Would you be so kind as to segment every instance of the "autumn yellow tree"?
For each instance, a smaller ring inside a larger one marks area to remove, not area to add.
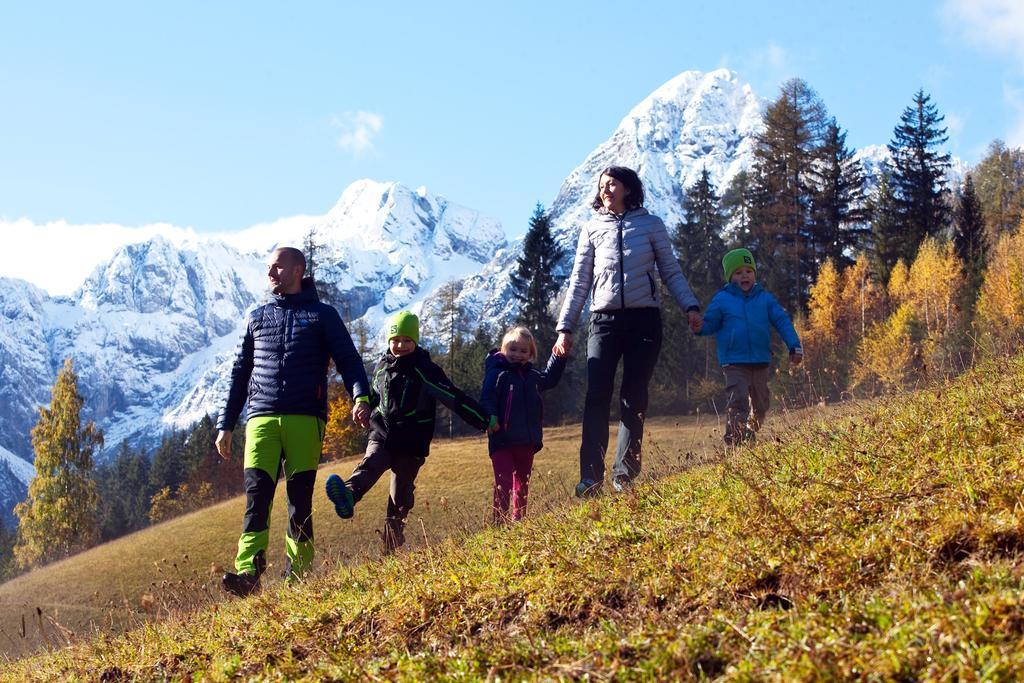
[[[360,453],[365,449],[367,439],[365,431],[351,420],[352,402],[343,384],[339,381],[332,379],[328,388],[328,416],[322,448],[323,456],[326,460],[334,460]]]
[[[886,320],[871,326],[858,348],[857,361],[853,371],[852,379],[855,386],[871,388],[898,389],[911,382],[920,366],[920,345],[921,331],[911,304],[902,304]]]
[[[900,261],[892,270],[887,289],[893,312],[886,321],[870,328],[858,348],[855,383],[864,387],[876,379],[885,388],[894,388],[917,379],[959,371],[964,366],[960,358],[965,342],[960,296],[963,285],[962,268],[951,243],[926,238],[921,244],[909,269]]]
[[[819,399],[836,400],[842,398],[849,389],[850,375],[855,357],[851,350],[857,348],[866,334],[869,326],[883,319],[886,299],[884,290],[874,282],[867,256],[861,253],[853,264],[838,273],[830,259],[824,263],[810,292],[808,317],[803,328],[798,330],[805,350],[805,362],[802,368]]]
[[[78,393],[78,378],[70,358],[56,376],[50,407],[40,408],[40,417],[31,434],[35,458],[35,476],[29,485],[28,498],[14,508],[19,521],[17,541],[13,551],[16,563],[22,569],[50,562],[89,548],[99,541],[97,484],[91,476],[94,450],[103,446],[103,434],[92,421],[82,425],[81,414],[85,399]]]
[[[1004,353],[1019,350],[1024,337],[1024,220],[1016,232],[1001,234],[991,254],[981,287],[977,304],[975,326],[982,349],[989,354]]]
[[[886,311],[887,299],[885,289],[875,280],[867,253],[860,253],[854,263],[842,272],[842,286],[839,305],[845,324],[846,335],[841,342],[849,349],[856,347],[866,334],[869,326],[883,319]],[[847,352],[843,355],[849,358],[852,354]]]

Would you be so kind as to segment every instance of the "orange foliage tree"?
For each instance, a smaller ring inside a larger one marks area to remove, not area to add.
[[[365,450],[367,439],[366,431],[351,419],[352,402],[342,382],[333,376],[328,387],[328,418],[325,431],[322,451],[324,460],[335,460],[360,453]]]
[[[1000,235],[991,254],[981,287],[977,304],[975,325],[982,349],[989,354],[1017,351],[1024,340],[1024,220],[1016,232]]]

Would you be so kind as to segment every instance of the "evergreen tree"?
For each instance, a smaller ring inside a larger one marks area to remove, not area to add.
[[[542,205],[538,203],[531,218],[528,230],[524,238],[522,254],[517,258],[517,268],[510,278],[514,299],[520,303],[518,322],[527,327],[537,336],[538,346],[550,346],[554,341],[554,328],[556,323],[550,309],[560,290],[564,277],[556,274],[557,267],[564,256],[564,250],[555,241],[550,229],[550,219]]]
[[[830,258],[836,266],[841,268],[853,262],[852,254],[861,246],[862,239],[868,231],[865,205],[863,168],[846,145],[846,133],[842,131],[833,118],[827,125],[821,146],[818,151],[818,162],[813,168],[816,190],[812,196],[813,241],[818,264]]]
[[[1016,229],[1024,215],[1024,149],[1008,149],[1003,141],[997,139],[991,143],[984,159],[978,164],[973,173],[978,197],[988,233],[988,244],[994,244],[1001,234],[1011,232]]]
[[[17,539],[16,531],[7,528],[4,524],[0,524],[0,582],[4,581],[9,578],[15,575],[16,571],[14,560],[13,550]]]
[[[953,242],[956,254],[962,263],[967,287],[965,303],[971,304],[981,285],[988,252],[988,243],[985,224],[980,205],[975,190],[972,176],[968,174],[958,197],[954,213],[954,229]]]
[[[720,202],[720,207],[725,215],[728,228],[728,249],[742,247],[755,248],[753,230],[753,218],[756,197],[752,174],[746,170],[742,170],[735,175],[723,193]]]
[[[887,283],[896,264],[905,252],[905,240],[899,219],[899,209],[889,171],[883,171],[874,192],[868,201],[868,213],[870,217],[871,232],[870,237],[870,259],[872,268],[880,282]]]
[[[149,474],[150,486],[152,490],[158,490],[164,488],[175,489],[187,480],[192,473],[185,459],[184,455],[187,432],[173,430],[164,434],[154,454]]]
[[[755,138],[754,169],[755,199],[753,227],[754,248],[766,286],[787,310],[803,310],[810,285],[815,280],[817,268],[811,212],[811,201],[814,194],[814,171],[826,126],[826,110],[816,93],[802,79],[792,79],[783,85],[779,98],[768,107],[765,116],[765,130]]]
[[[892,159],[892,182],[901,230],[906,236],[901,256],[908,261],[913,259],[922,240],[929,236],[936,237],[946,228],[949,216],[948,197],[945,177],[951,155],[939,153],[936,148],[948,141],[947,129],[939,127],[944,118],[938,114],[935,106],[922,89],[914,95],[913,104],[905,109],[888,146]]]
[[[99,539],[97,516],[98,499],[95,482],[92,478],[93,452],[104,444],[102,433],[91,421],[83,425],[80,416],[85,401],[78,392],[78,381],[71,359],[67,359],[56,377],[50,407],[40,409],[40,418],[32,432],[36,474],[29,486],[28,499],[16,505],[15,512],[19,519],[18,538],[14,551],[17,564],[24,569],[65,557],[95,545]]]
[[[123,441],[116,457],[110,464],[97,469],[96,478],[100,501],[99,518],[101,536],[105,541],[125,535],[146,525],[150,498],[153,492],[149,485],[149,462],[145,451],[133,451],[127,441]]]
[[[322,245],[317,241],[315,229],[311,228],[303,237],[303,245],[302,250],[306,261],[305,276],[316,279],[317,273],[317,267],[320,263],[320,256],[323,250]]]
[[[706,304],[722,284],[721,259],[725,252],[725,243],[721,236],[724,229],[726,219],[720,208],[720,202],[708,171],[704,168],[699,179],[688,189],[682,204],[686,220],[678,225],[672,236],[673,246],[690,285],[699,300]]]

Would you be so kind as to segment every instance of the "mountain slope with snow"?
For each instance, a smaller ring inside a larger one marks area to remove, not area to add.
[[[360,181],[350,186],[328,214],[254,228],[231,237],[232,245],[218,239],[176,245],[160,236],[118,249],[108,261],[99,265],[72,297],[54,298],[24,281],[0,278],[0,446],[10,463],[0,457],[0,509],[8,512],[23,494],[32,456],[29,435],[41,405],[48,405],[54,376],[66,357],[73,359],[85,405],[83,418],[95,420],[105,433],[105,453],[113,452],[124,438],[134,444],[153,444],[167,428],[185,428],[206,414],[215,412],[226,389],[227,368],[244,325],[246,311],[267,297],[264,262],[270,251],[281,244],[299,245],[311,234],[319,246],[316,267],[324,298],[338,305],[347,319],[361,316],[376,326],[391,312],[403,307],[418,307],[420,301],[441,283],[477,272],[506,244],[501,223],[441,197],[393,183]]]

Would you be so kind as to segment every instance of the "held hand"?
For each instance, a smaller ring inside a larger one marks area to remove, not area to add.
[[[553,348],[553,353],[558,357],[567,356],[571,351],[573,340],[572,334],[569,332],[560,332]]]
[[[500,427],[496,416],[492,415],[490,419],[486,430],[488,434],[493,434],[499,431]]]
[[[687,314],[688,323],[691,331],[695,333],[700,332],[703,326],[703,315],[698,311],[689,311]]]
[[[800,365],[802,361],[803,357],[803,353],[799,351],[791,352],[789,357],[791,365],[796,366]]]
[[[216,448],[220,456],[226,460],[231,458],[231,451],[232,431],[220,430],[218,433],[215,443]]]
[[[352,417],[353,421],[362,427],[366,429],[369,425],[369,418],[371,411],[368,405],[364,402],[356,402],[353,407],[352,412]]]

